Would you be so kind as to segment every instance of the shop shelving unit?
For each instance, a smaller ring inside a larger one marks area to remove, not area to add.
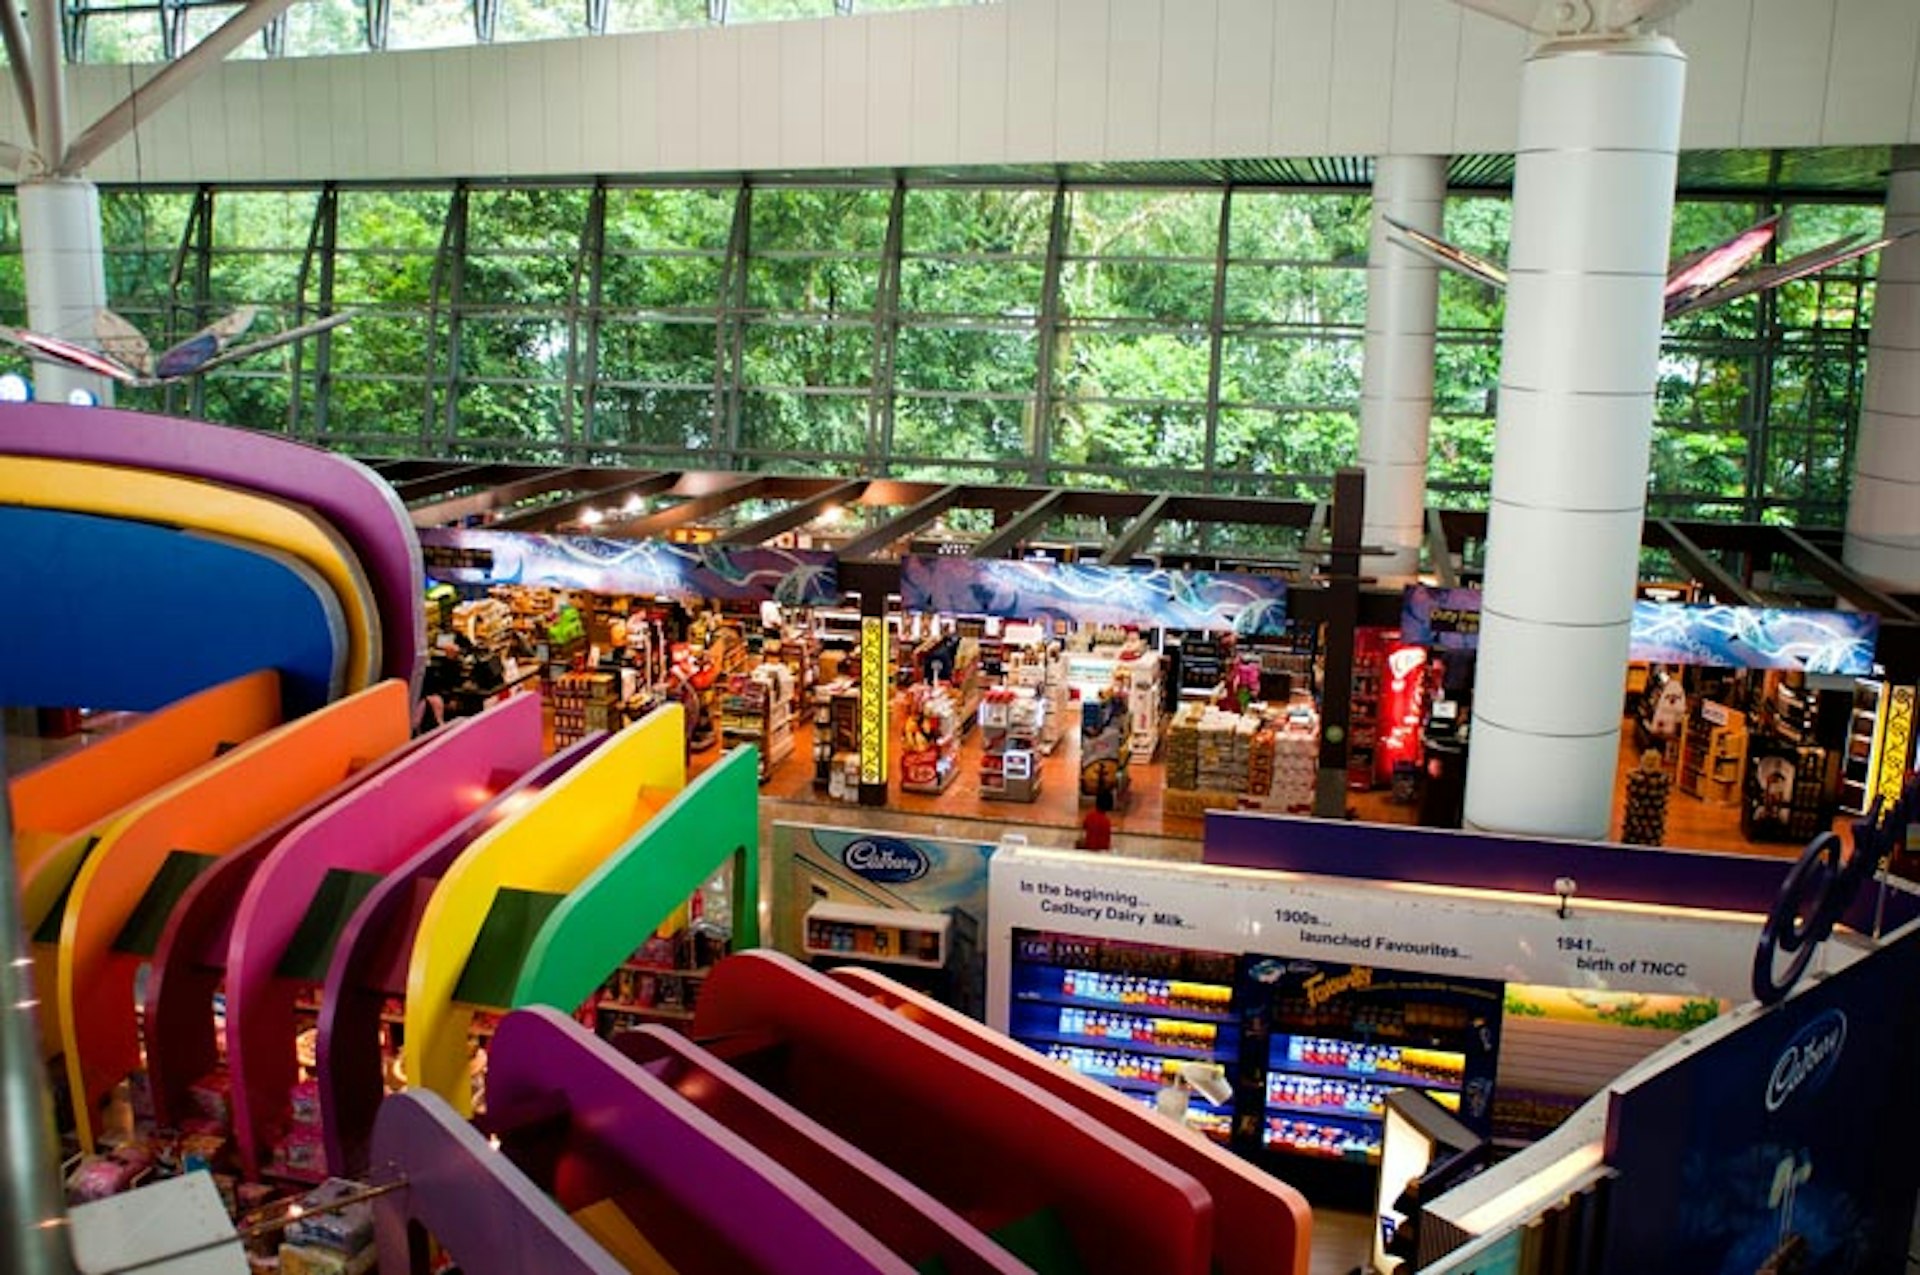
[[[857,684],[850,679],[838,679],[830,683],[815,686],[812,696],[813,713],[814,787],[821,789],[830,788],[836,759],[858,753],[859,712]]]
[[[1695,703],[1690,713],[1682,744],[1678,783],[1681,792],[1720,804],[1734,804],[1739,798],[1747,750],[1747,730],[1745,714],[1713,701],[1702,699]]]
[[[933,794],[944,792],[958,774],[958,747],[963,728],[958,697],[951,687],[943,686],[915,688],[915,705],[908,711],[917,717],[926,736],[925,747],[903,750],[899,756],[902,790]]]
[[[981,796],[986,799],[1031,802],[1037,798],[1041,781],[1041,740],[1049,714],[1049,702],[1029,688],[1001,688],[988,692],[978,707],[983,746],[980,777]]]
[[[751,674],[730,677],[725,690],[718,698],[723,749],[751,743],[759,748],[759,779],[765,783],[773,768],[793,753],[791,674],[784,664],[762,665]]]
[[[1877,771],[1883,738],[1886,684],[1875,680],[1857,679],[1854,684],[1840,783],[1840,809],[1848,813],[1863,814],[1871,802],[1873,795],[1873,778]]]
[[[856,960],[860,963],[941,970],[948,964],[953,918],[947,913],[933,913],[821,902],[813,905],[806,914],[803,950],[807,956]]]

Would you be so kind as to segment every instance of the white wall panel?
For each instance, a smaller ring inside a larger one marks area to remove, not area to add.
[[[228,63],[141,125],[139,178],[155,182],[723,171],[778,167],[977,164],[1276,155],[1499,152],[1514,146],[1524,33],[1444,0],[1002,0],[998,4],[467,49]],[[1913,0],[1693,0],[1673,25],[1690,65],[1682,144],[1690,148],[1920,142],[1920,4]],[[81,67],[71,77],[77,127],[125,95],[127,68]],[[123,142],[94,166],[99,179],[133,180],[133,148]]]
[[[400,134],[397,118],[400,109],[399,72],[402,56],[391,54],[372,54],[360,59],[363,65],[363,99],[368,126],[366,151],[367,171],[371,177],[402,176]],[[284,139],[273,131],[265,107],[272,85],[284,78],[273,73],[278,69],[263,66],[261,75],[263,168],[267,165],[274,150],[284,145]]]
[[[1324,153],[1327,144],[1336,0],[1282,0],[1278,6],[1272,60],[1274,81],[1270,151],[1277,155],[1302,155]]]
[[[782,167],[818,167],[824,163],[823,125],[825,90],[825,24],[805,22],[786,22],[775,25],[780,37],[779,143]]]
[[[581,75],[581,42],[570,40],[541,41],[544,91],[542,112],[544,128],[542,161],[547,171],[571,174],[586,171],[583,159],[583,136],[589,104],[583,90]]]
[[[1268,153],[1276,63],[1272,60],[1277,9],[1271,0],[1220,0],[1217,14],[1213,138],[1213,153],[1222,156],[1257,156]]]
[[[901,165],[910,162],[912,138],[913,28],[910,14],[884,14],[866,20],[868,27],[867,99],[868,105],[867,164],[880,166]]]
[[[1829,59],[1822,141],[1831,144],[1871,143],[1885,140],[1885,122],[1896,118],[1913,103],[1913,69],[1920,54],[1920,4],[1912,0],[1848,0],[1836,9],[1833,45]]]
[[[960,9],[942,8],[911,13],[912,43],[912,72],[909,152],[912,163],[950,163],[958,151],[960,104]]]
[[[864,20],[838,20],[824,24],[825,75],[824,92],[824,161],[829,167],[859,166],[866,162],[868,142],[868,38],[870,23]]]
[[[722,30],[703,30],[696,35],[698,76],[697,95],[698,115],[697,126],[698,148],[696,163],[703,169],[729,170],[740,166],[741,95],[742,91],[740,55],[742,44],[735,33]]]
[[[701,167],[701,156],[698,133],[699,91],[698,32],[688,31],[666,33],[658,38],[654,80],[656,124],[658,141],[656,161],[660,171],[690,171]]]
[[[1059,155],[1091,159],[1107,156],[1105,133],[1110,32],[1107,0],[1060,0],[1058,8],[1058,67],[1055,82],[1055,145]]]
[[[1688,58],[1686,92],[1682,126],[1682,148],[1723,148],[1741,145],[1750,42],[1753,32],[1753,0],[1699,0],[1681,11],[1671,30],[1674,38]]]
[[[1462,11],[1456,7],[1436,7],[1427,3],[1405,2],[1400,5],[1392,63],[1393,73],[1389,127],[1389,150],[1403,154],[1448,154],[1454,140],[1462,32]]]
[[[1008,122],[1009,59],[1008,8],[1004,5],[985,5],[960,9],[958,84],[957,160],[962,163],[990,163],[1005,154]]]
[[[1336,153],[1372,154],[1387,150],[1394,83],[1393,57],[1398,5],[1392,0],[1344,0],[1338,5],[1335,22],[1328,132],[1328,146]]]
[[[1108,7],[1109,71],[1107,82],[1106,150],[1110,159],[1143,159],[1157,156],[1161,86],[1161,62],[1162,0],[1113,0]]]
[[[582,41],[580,68],[581,95],[585,107],[582,120],[581,159],[583,170],[593,172],[617,171],[621,167],[619,115],[622,105],[620,43],[606,40]]]
[[[1054,0],[1031,0],[1008,6],[1008,84],[1006,141],[1003,158],[1013,161],[1042,161],[1055,157],[1055,93],[1058,3]]]
[[[471,50],[441,50],[432,61],[437,162],[442,172],[458,176],[474,175],[483,172],[475,163],[475,129],[471,119],[473,95],[473,58]],[[337,163],[338,152],[347,148],[343,143],[335,146]]]
[[[776,168],[782,164],[781,127],[782,79],[781,23],[764,23],[742,28],[739,34],[739,162],[748,169]]]
[[[1162,18],[1162,63],[1158,152],[1162,158],[1193,159],[1210,157],[1212,150],[1215,58],[1218,29],[1218,0],[1164,0]]]
[[[618,113],[616,128],[620,171],[643,172],[659,168],[663,133],[659,126],[658,91],[658,68],[663,51],[660,42],[644,39],[618,40],[619,62]]]
[[[333,132],[336,176],[344,180],[358,179],[369,175],[367,136],[371,126],[366,108],[364,67],[358,58],[329,59],[332,101],[332,113],[329,124]],[[234,126],[235,119],[244,112],[257,115],[258,75],[250,81],[223,76],[228,114],[228,144],[236,171],[241,171],[241,157],[235,148],[241,134]],[[459,126],[468,134],[470,148],[475,131],[467,112],[467,103],[461,101]],[[260,141],[256,120],[251,142],[257,151]]]
[[[509,64],[503,48],[470,49],[468,57],[468,111],[473,138],[472,151],[472,171],[475,175],[496,172],[509,167]],[[387,127],[383,121],[376,119],[369,122],[376,129]]]
[[[1755,145],[1754,138],[1768,138],[1771,145],[1813,145],[1819,140],[1826,93],[1826,71],[1835,21],[1835,0],[1755,0],[1749,49],[1742,122],[1742,145]]]
[[[1468,12],[1462,16],[1455,97],[1453,153],[1510,152],[1516,144],[1520,72],[1529,43],[1525,31],[1481,14]]]

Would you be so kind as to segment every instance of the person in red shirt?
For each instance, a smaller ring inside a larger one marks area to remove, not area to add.
[[[1110,816],[1114,803],[1112,789],[1102,784],[1096,791],[1094,805],[1084,818],[1082,835],[1076,843],[1077,848],[1092,851],[1108,852],[1112,850],[1112,824]]]

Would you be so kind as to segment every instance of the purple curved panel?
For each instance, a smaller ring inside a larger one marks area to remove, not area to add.
[[[964,1218],[870,1156],[776,1098],[773,1094],[682,1036],[657,1025],[618,1034],[611,1043],[624,1056],[644,1066],[682,1096],[799,1177],[896,1254],[919,1268],[935,1257],[951,1275],[1024,1275],[1030,1268],[968,1223]]]
[[[487,1124],[498,1133],[509,1156],[525,1154],[549,1173],[551,1194],[570,1212],[612,1198],[669,1265],[683,1275],[829,1275],[882,1272],[909,1275],[912,1269],[795,1175],[680,1096],[671,1087],[570,1018],[545,1006],[513,1011],[500,1021],[489,1052]]]
[[[417,693],[424,664],[424,581],[418,542],[403,503],[383,479],[355,460],[276,436],[185,419],[109,409],[26,402],[0,406],[0,453],[62,458],[146,468],[219,481],[302,503],[332,523],[355,549],[372,586],[383,623],[384,676],[402,678]]]
[[[376,1198],[374,1209],[379,1271],[400,1274],[426,1270],[426,1254],[415,1249],[414,1223],[440,1240],[469,1275],[625,1275],[625,1269],[445,1101],[428,1091],[396,1095],[383,1104],[371,1135],[374,1160],[405,1176],[407,1188]]]
[[[536,696],[518,696],[487,711],[436,730],[425,745],[291,831],[259,864],[236,910],[226,958],[226,1028],[235,1140],[243,1168],[252,1176],[261,1172],[271,1141],[283,1131],[298,1067],[294,1048],[298,981],[278,976],[279,966],[330,870],[386,875],[451,829],[540,762],[542,746],[541,706]]]
[[[355,772],[340,785],[262,833],[249,844],[214,863],[193,882],[172,910],[153,955],[143,1010],[148,1075],[156,1116],[162,1126],[175,1125],[188,1114],[188,1088],[219,1064],[212,999],[224,980],[227,947],[236,906],[261,862],[291,831],[419,748],[426,740],[418,738]]]
[[[405,973],[418,920],[437,880],[468,846],[497,824],[525,807],[530,795],[572,769],[608,737],[604,734],[590,735],[529,771],[489,802],[390,872],[362,901],[336,943],[324,985],[316,1051],[321,1114],[328,1164],[336,1174],[358,1175],[368,1168],[368,1147],[384,1092],[380,1027],[385,999],[404,992]]]

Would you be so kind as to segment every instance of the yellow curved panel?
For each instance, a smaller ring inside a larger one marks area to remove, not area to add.
[[[504,888],[551,894],[569,893],[665,805],[686,783],[684,726],[679,705],[668,705],[625,729],[565,776],[544,789],[515,819],[497,826],[462,853],[436,887],[417,929],[408,970],[405,1006],[403,1062],[409,1084],[436,1092],[464,1115],[473,1114],[466,1045],[472,1010],[452,998],[497,893]]]
[[[204,531],[281,550],[313,567],[339,597],[348,629],[347,690],[352,693],[371,684],[381,665],[380,629],[371,588],[355,552],[324,519],[298,505],[215,483],[147,470],[76,462],[0,456],[0,505],[62,510],[136,520]]]
[[[115,944],[173,850],[223,856],[336,787],[358,765],[374,761],[407,742],[412,732],[407,685],[394,679],[334,703],[258,737],[167,786],[111,819],[79,873],[62,918],[57,964],[56,999],[78,1134],[84,1150],[93,1150],[95,1104],[139,1062],[133,979],[142,957],[114,950]]]

